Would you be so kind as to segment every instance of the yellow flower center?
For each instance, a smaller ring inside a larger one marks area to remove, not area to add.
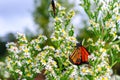
[[[84,69],[82,69],[82,72],[85,73],[87,71]]]
[[[108,80],[108,78],[107,77],[103,77],[102,80]]]
[[[28,53],[28,49],[25,49],[24,52],[27,53]]]

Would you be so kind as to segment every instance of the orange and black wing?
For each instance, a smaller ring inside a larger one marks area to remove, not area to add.
[[[81,54],[80,49],[77,49],[77,48],[73,51],[72,55],[69,56],[70,62],[76,65],[80,65],[82,61],[81,58],[82,55]]]
[[[88,59],[89,53],[85,47],[82,46],[78,48],[80,49],[80,50],[82,63],[88,63]]]

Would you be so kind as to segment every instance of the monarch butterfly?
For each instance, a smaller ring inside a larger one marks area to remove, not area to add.
[[[54,15],[55,17],[56,13],[56,9],[54,0],[51,1],[51,2]]]
[[[85,47],[80,44],[82,43],[77,43],[76,46],[75,50],[73,51],[72,55],[69,56],[69,58],[70,62],[74,64],[75,65],[88,64],[89,64],[88,59],[88,55],[90,54]]]

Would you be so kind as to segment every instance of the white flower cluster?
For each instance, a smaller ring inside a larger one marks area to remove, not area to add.
[[[10,76],[9,72],[5,69],[6,64],[2,62],[0,62],[0,77],[1,75],[0,79],[1,80],[3,80],[1,78],[6,79],[10,77]]]
[[[74,14],[74,10],[67,13],[64,11],[67,10],[59,5],[61,4],[56,3],[56,9],[60,9],[56,16],[54,20],[54,30],[50,38],[53,45],[45,45],[45,46],[42,44],[46,43],[47,38],[43,35],[39,35],[37,39],[33,39],[33,40],[29,42],[25,36],[24,34],[18,33],[18,38],[17,36],[18,42],[16,43],[9,43],[6,45],[10,54],[6,59],[6,68],[9,72],[15,79],[15,80],[19,79],[20,80],[31,80],[35,79],[36,75],[37,74],[42,72],[42,70],[45,70],[44,74],[46,79],[47,80],[108,80],[111,78],[112,70],[112,66],[117,62],[117,58],[115,59],[114,56],[118,54],[119,54],[120,50],[118,43],[120,43],[120,39],[118,39],[117,32],[119,28],[118,27],[119,24],[115,23],[120,20],[119,19],[115,17],[119,15],[116,13],[111,13],[114,15],[109,14],[113,17],[109,18],[106,19],[108,12],[113,12],[110,10],[114,10],[119,5],[113,0],[108,0],[110,1],[104,0],[99,0],[101,1],[94,0],[97,1],[99,5],[95,5],[97,6],[101,6],[101,9],[97,9],[99,13],[100,11],[103,15],[101,19],[102,20],[97,20],[98,16],[97,16],[90,18],[90,24],[91,26],[87,29],[94,34],[91,36],[95,36],[95,40],[91,37],[84,43],[88,44],[87,43],[89,44],[88,50],[89,50],[91,54],[89,57],[89,64],[77,66],[70,63],[69,59],[69,55],[72,54],[72,53],[77,42],[76,38],[73,36],[74,32],[74,27],[69,23],[71,23],[71,19]],[[89,4],[89,1],[85,3],[85,0],[84,1],[84,3],[87,7],[87,4]],[[113,60],[115,61],[110,62],[109,57]],[[111,8],[112,3],[115,7],[111,9]],[[93,14],[96,14],[96,10],[92,15],[93,17]]]
[[[95,66],[91,68],[92,70],[92,77],[94,77],[90,79],[95,80],[110,80],[111,78],[112,70],[113,64],[114,66],[117,62],[118,59],[118,61],[120,60],[119,57],[120,48],[119,47],[120,42],[119,37],[117,34],[119,32],[120,28],[119,19],[120,21],[120,16],[119,11],[120,7],[119,0],[115,1],[116,0],[95,0],[93,4],[96,6],[94,11],[93,12],[89,12],[92,10],[89,10],[91,6],[86,8],[85,6],[89,6],[86,4],[92,4],[88,1],[87,3],[83,3],[85,10],[88,10],[88,12],[86,11],[90,20],[89,19],[90,26],[88,27],[88,31],[91,32],[91,33],[93,37],[90,37],[87,41],[87,43],[91,44],[89,46],[91,52],[92,52],[90,56],[89,57],[90,61],[89,61],[92,66]],[[83,0],[81,1],[85,2],[87,1]],[[84,73],[86,70],[83,69]],[[88,68],[87,70],[89,70]]]
[[[17,78],[14,79],[34,79],[34,77],[38,72],[39,74],[42,68],[40,67],[42,67],[39,61],[36,57],[37,53],[38,55],[41,50],[41,44],[47,40],[48,39],[44,36],[41,35],[37,38],[39,39],[35,39],[30,42],[28,42],[24,34],[18,33],[18,43],[12,43],[14,42],[9,43],[6,45],[8,49],[9,53],[10,52],[9,56],[6,57],[6,68],[9,72],[9,73]]]

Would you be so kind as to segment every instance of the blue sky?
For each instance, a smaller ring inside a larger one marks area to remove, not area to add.
[[[34,9],[34,0],[0,0],[0,37],[5,35],[6,34],[10,32],[12,32],[16,34],[17,32],[21,32],[24,33],[24,31],[26,28],[30,29],[34,34],[35,32],[37,27],[36,26],[33,19],[32,13]],[[77,34],[79,30],[77,29],[81,27],[82,27],[81,19],[84,19],[81,17],[80,18],[80,14],[78,17],[77,15],[74,19],[73,17],[73,23],[75,26],[75,30],[76,34]],[[75,3],[74,0],[69,0],[76,4],[76,8],[74,8],[78,11],[79,11],[83,12],[81,8],[79,6],[79,0],[75,0],[77,1]],[[85,17],[83,14],[82,17],[83,15],[85,20]]]
[[[31,30],[31,31],[35,31],[35,27],[34,27],[35,25],[33,20],[32,13],[34,9],[34,0],[0,0],[0,36],[3,36],[9,32],[15,32],[13,33],[19,32],[23,32],[25,28],[27,28]]]

